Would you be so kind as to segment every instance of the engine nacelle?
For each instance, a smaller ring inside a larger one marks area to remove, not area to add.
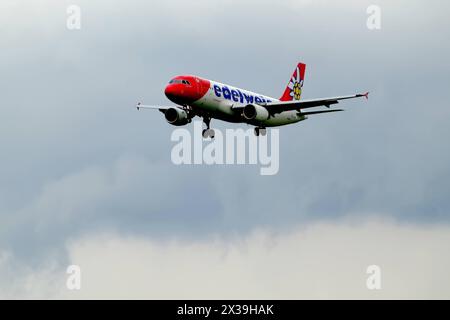
[[[165,111],[165,117],[168,123],[177,126],[181,126],[186,124],[190,122],[190,119],[186,111],[179,108],[170,108]]]
[[[269,117],[269,113],[267,109],[259,105],[255,104],[250,104],[246,106],[245,106],[243,110],[243,117],[247,120],[252,120],[263,121],[268,119]]]

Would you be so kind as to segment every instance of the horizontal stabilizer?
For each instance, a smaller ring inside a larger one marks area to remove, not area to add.
[[[309,115],[325,113],[335,112],[344,111],[344,109],[333,109],[331,110],[327,110],[313,111],[305,112],[301,112],[301,115]]]

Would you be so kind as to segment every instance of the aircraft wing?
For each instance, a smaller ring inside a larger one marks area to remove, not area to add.
[[[285,101],[277,101],[266,103],[260,104],[263,106],[272,114],[279,113],[285,111],[294,110],[298,110],[322,106],[330,107],[330,105],[337,104],[341,100],[363,97],[368,98],[368,91],[367,93],[336,97],[325,98],[317,99],[301,100]]]
[[[150,105],[144,105],[139,102],[136,106],[137,110],[144,109],[155,109],[160,111],[162,112],[166,112],[164,111],[170,108],[174,108],[170,106],[166,106]]]

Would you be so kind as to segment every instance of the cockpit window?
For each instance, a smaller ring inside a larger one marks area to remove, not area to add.
[[[169,81],[169,84],[179,84],[190,85],[190,82],[186,80],[178,79],[173,79]]]

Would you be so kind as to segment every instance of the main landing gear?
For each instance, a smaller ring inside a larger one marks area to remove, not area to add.
[[[215,133],[214,129],[210,129],[210,124],[211,118],[209,117],[203,117],[203,121],[205,124],[207,128],[202,131],[202,135],[205,139],[209,137],[212,139],[214,138],[215,134]]]
[[[256,127],[255,126],[254,131],[255,136],[265,136],[266,134],[266,128],[260,127]]]

